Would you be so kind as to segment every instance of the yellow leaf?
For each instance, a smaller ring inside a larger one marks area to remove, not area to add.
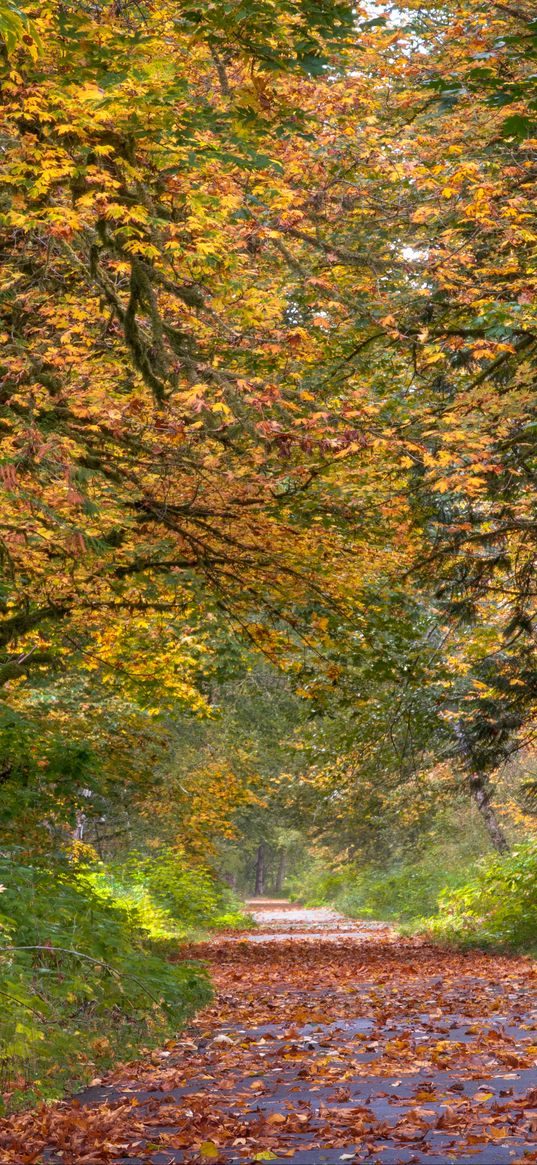
[[[219,1160],[220,1152],[216,1144],[210,1141],[205,1141],[200,1145],[199,1154],[204,1160]]]

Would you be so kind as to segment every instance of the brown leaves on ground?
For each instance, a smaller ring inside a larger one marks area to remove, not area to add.
[[[537,1161],[537,1025],[536,1008],[537,965],[530,960],[442,950],[420,940],[398,938],[388,928],[346,923],[321,911],[297,911],[281,906],[259,911],[263,931],[236,938],[228,936],[188,949],[188,955],[209,959],[219,994],[216,1001],[177,1042],[112,1076],[79,1099],[2,1121],[0,1128],[1,1165],[116,1163],[167,1165],[177,1162],[296,1160],[305,1165],[341,1161],[375,1161],[413,1165],[453,1160],[490,1165]]]

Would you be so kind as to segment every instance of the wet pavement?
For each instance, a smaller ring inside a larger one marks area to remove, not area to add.
[[[82,1093],[74,1103],[79,1139],[68,1129],[74,1106],[64,1105],[65,1128],[53,1123],[41,1161],[50,1165],[113,1162],[124,1165],[184,1165],[188,1162],[294,1162],[298,1165],[333,1165],[337,1162],[378,1162],[384,1165],[444,1165],[452,1160],[470,1165],[504,1165],[537,1162],[537,965],[528,959],[446,951],[418,939],[402,938],[383,924],[349,921],[330,909],[306,909],[268,900],[250,903],[258,926],[251,933],[222,935],[185,953],[208,960],[219,992],[216,999],[178,1039],[147,1059]]]

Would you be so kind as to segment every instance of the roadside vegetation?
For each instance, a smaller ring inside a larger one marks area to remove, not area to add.
[[[203,964],[176,960],[179,943],[201,937],[210,930],[244,925],[247,921],[228,889],[218,884],[206,868],[189,865],[179,853],[152,854],[148,876],[149,855],[131,853],[124,862],[109,865],[95,860],[89,848],[79,845],[62,861],[59,857],[54,868],[15,852],[1,855],[0,874],[3,881],[0,902],[0,993],[2,998],[0,1078],[5,1105],[16,1107],[55,1097],[84,1084],[115,1063],[161,1044],[175,1035],[194,1012],[211,998],[211,986]]]
[[[443,853],[434,850],[420,861],[403,863],[386,871],[370,866],[359,870],[349,866],[342,873],[310,875],[301,891],[299,882],[295,883],[297,895],[308,905],[331,905],[350,917],[392,922],[404,931],[426,933],[436,941],[456,946],[537,953],[537,840],[517,843],[509,855],[500,857],[489,855],[463,864],[441,865]]]
[[[442,825],[443,839],[437,834],[419,847],[418,855],[407,851],[382,863],[344,862],[327,869],[326,855],[306,858],[303,869],[290,881],[289,892],[308,905],[330,905],[349,917],[391,922],[404,933],[423,933],[437,942],[463,948],[467,947],[537,953],[537,833],[531,829],[516,829],[512,847],[508,853],[499,855],[490,852],[476,822],[467,822],[449,839],[449,822],[444,819]]]

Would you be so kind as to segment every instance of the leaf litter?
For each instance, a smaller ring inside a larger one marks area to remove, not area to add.
[[[302,910],[271,902],[256,904],[257,930],[238,936],[223,935],[180,952],[209,962],[218,996],[177,1039],[138,1063],[122,1066],[76,1098],[0,1121],[0,1165],[174,1165],[204,1162],[296,1161],[297,1165],[333,1165],[340,1161],[369,1161],[389,1165],[443,1165],[451,1161],[482,1165],[537,1162],[537,963],[527,958],[448,950],[418,938],[403,938],[379,924],[352,923],[326,910]]]

